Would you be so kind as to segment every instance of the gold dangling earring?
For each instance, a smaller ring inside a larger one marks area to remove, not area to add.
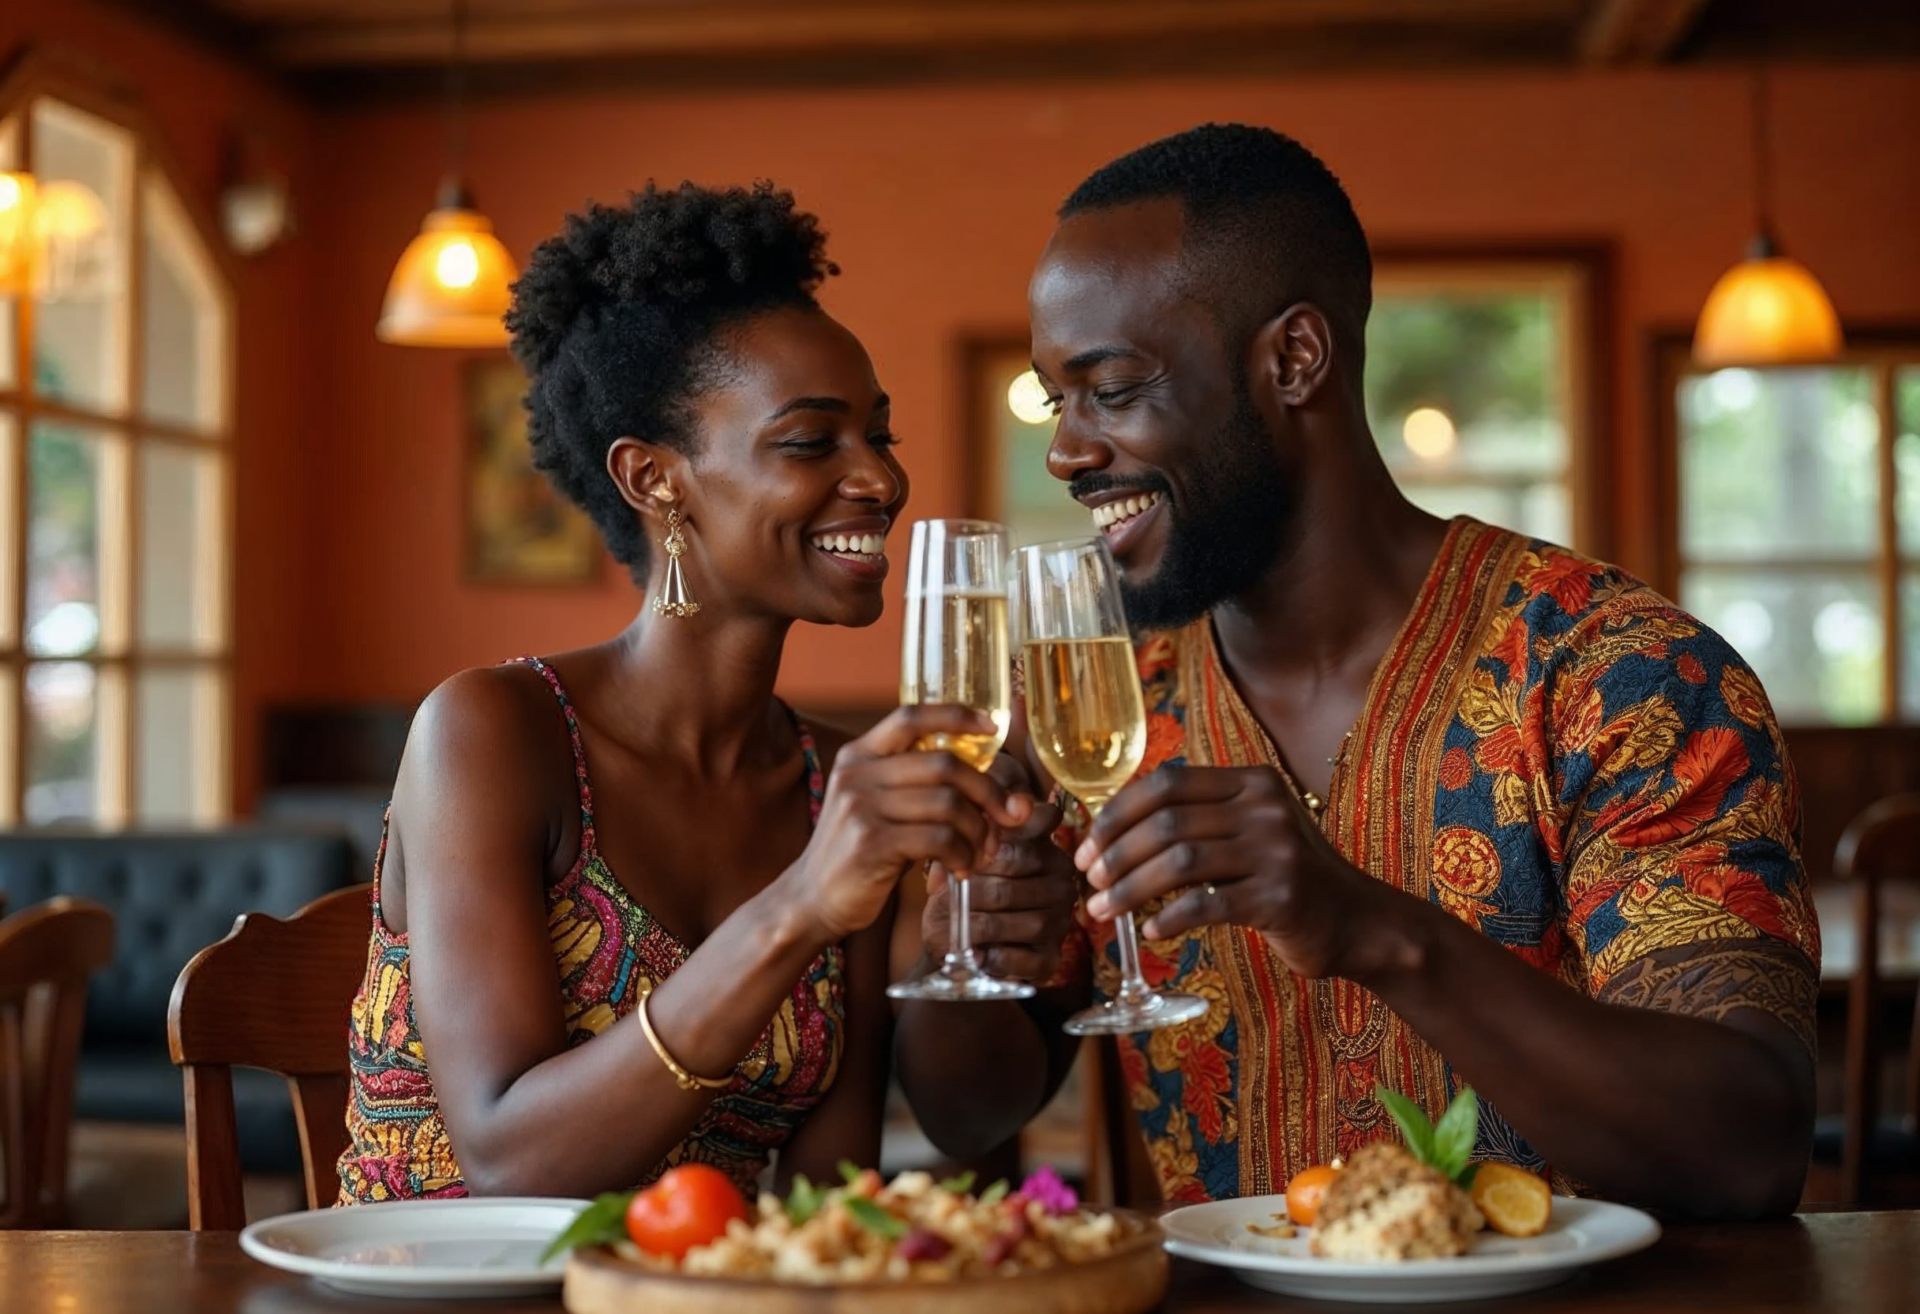
[[[669,558],[662,592],[653,599],[652,607],[656,614],[678,618],[691,617],[700,611],[700,605],[689,596],[680,560],[686,549],[686,539],[682,528],[683,518],[677,507],[672,504],[674,499],[671,490],[663,490],[658,496],[669,504],[666,516],[667,531],[662,545]]]

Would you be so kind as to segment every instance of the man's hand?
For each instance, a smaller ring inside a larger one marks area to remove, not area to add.
[[[1259,929],[1291,970],[1305,977],[1343,976],[1359,980],[1382,965],[1383,947],[1364,943],[1374,919],[1364,914],[1390,891],[1340,857],[1292,791],[1273,768],[1164,768],[1129,785],[1104,807],[1073,858],[1097,893],[1088,901],[1088,914],[1106,920],[1184,888],[1140,928],[1149,939],[1169,938],[1208,924],[1231,924]]]
[[[1026,821],[1016,828],[997,827],[991,860],[977,867],[968,881],[971,938],[986,971],[999,976],[1038,983],[1050,980],[1059,968],[1061,946],[1069,931],[1079,885],[1070,860],[1049,838],[1061,819],[1058,807],[1036,800]],[[933,863],[928,872],[928,900],[922,919],[923,950],[936,963],[948,952],[953,882],[942,865]],[[1011,794],[1030,789],[1024,769],[1011,755],[1001,753],[986,773]]]

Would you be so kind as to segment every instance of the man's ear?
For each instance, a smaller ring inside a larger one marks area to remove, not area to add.
[[[1300,301],[1282,312],[1258,330],[1252,348],[1253,376],[1275,401],[1290,408],[1309,404],[1331,373],[1335,348],[1334,335],[1326,315],[1314,304]]]

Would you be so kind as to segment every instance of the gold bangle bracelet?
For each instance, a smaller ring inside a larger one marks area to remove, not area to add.
[[[656,1033],[648,1012],[648,1006],[653,986],[650,982],[642,987],[636,1007],[642,1029],[651,1047],[683,1091],[712,1090],[722,1089],[731,1084],[733,1073],[719,1079],[705,1078],[691,1072],[673,1058]]]

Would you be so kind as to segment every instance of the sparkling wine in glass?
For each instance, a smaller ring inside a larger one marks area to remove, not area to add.
[[[1028,731],[1036,755],[1053,778],[1094,816],[1139,770],[1145,751],[1146,715],[1131,642],[1121,602],[1116,567],[1104,542],[1090,538],[1025,547],[1014,556],[1014,584],[1021,635]],[[1142,975],[1133,915],[1122,913],[1115,927],[1122,977],[1116,996],[1072,1016],[1064,1029],[1074,1035],[1125,1034],[1171,1026],[1204,1015],[1209,1005],[1197,995],[1155,993]]]
[[[1010,716],[1010,664],[1007,631],[1007,535],[1004,525],[966,520],[922,520],[912,525],[905,603],[906,612],[901,673],[901,704],[956,704],[987,715],[994,725],[992,733],[928,736],[915,746],[922,751],[948,751],[979,771],[988,770],[1006,737]],[[888,986],[890,998],[967,1001],[1028,998],[1035,994],[1034,986],[986,974],[970,941],[969,884],[962,873],[951,873],[949,948],[941,964],[921,977]]]

